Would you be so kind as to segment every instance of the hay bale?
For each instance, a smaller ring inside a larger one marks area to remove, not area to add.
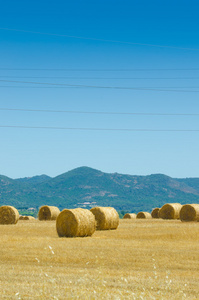
[[[24,216],[24,220],[34,220],[36,219],[32,216]]]
[[[159,214],[159,218],[166,219],[179,219],[180,217],[180,211],[182,207],[182,205],[178,203],[170,203],[163,205],[160,209]]]
[[[180,211],[180,220],[183,221],[199,221],[199,204],[185,204],[187,205],[183,205]]]
[[[19,220],[24,220],[24,216],[20,215],[22,216],[19,216]]]
[[[94,216],[89,210],[80,208],[75,208],[77,209],[64,209],[58,216],[56,220],[56,226],[57,232],[59,237],[81,237],[90,236],[95,232],[96,226],[95,218]]]
[[[39,208],[38,218],[40,221],[45,220],[45,221],[48,220],[56,220],[56,219],[60,212],[59,208],[58,208],[54,206],[43,206]]]
[[[123,217],[123,219],[136,219],[136,214],[134,213],[126,213]]]
[[[151,219],[152,217],[150,213],[148,212],[139,212],[136,217],[136,218],[141,219]]]
[[[119,224],[119,216],[116,210],[112,207],[95,207],[89,210],[94,214],[96,222],[96,230],[110,230],[117,229],[117,228]]]
[[[151,213],[152,218],[159,218],[159,212],[160,208],[154,208]]]
[[[18,222],[19,218],[19,214],[17,209],[11,206],[3,206],[1,207],[0,208],[0,224],[16,224]]]

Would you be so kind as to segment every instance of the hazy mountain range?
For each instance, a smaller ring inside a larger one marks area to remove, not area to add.
[[[28,178],[12,179],[0,174],[0,205],[12,205],[18,208],[40,207],[42,205],[52,205],[57,206],[61,209],[66,208],[84,207],[89,209],[93,206],[112,206],[119,210],[124,210],[137,212],[143,210],[150,211],[155,207],[160,207],[166,203],[178,202],[182,204],[189,203],[199,203],[199,178],[193,178],[177,179],[161,174],[157,174],[146,176],[127,175],[115,173],[106,173],[87,167],[81,167],[52,178],[46,175],[36,176]]]

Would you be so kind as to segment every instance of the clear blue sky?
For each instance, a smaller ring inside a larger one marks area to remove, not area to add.
[[[199,130],[199,20],[198,16],[199,6],[198,1],[91,1],[46,1],[8,1],[0,5],[0,136],[1,140],[0,157],[0,174],[15,178],[46,174],[53,177],[77,167],[87,166],[111,173],[115,172],[136,175],[145,175],[161,173],[174,177],[199,177],[199,131],[167,131],[171,130]],[[84,130],[91,129],[107,129],[105,130]],[[104,111],[108,114],[98,114]]]

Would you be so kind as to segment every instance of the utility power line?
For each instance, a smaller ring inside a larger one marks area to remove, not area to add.
[[[181,50],[185,50],[198,51],[199,49],[197,48],[190,48],[174,46],[164,45],[151,44],[143,43],[130,42],[115,40],[103,39],[87,37],[78,36],[62,34],[53,33],[49,33],[34,31],[23,30],[10,28],[0,28],[0,30],[9,31],[19,32],[26,33],[37,34],[41,35],[54,36],[70,38],[87,40],[103,42],[116,43],[131,45],[155,47],[164,48],[177,49]]]
[[[75,86],[16,86],[6,85],[4,86],[0,85],[0,88],[6,88],[23,89],[59,89],[76,88],[85,88],[87,87]],[[122,90],[130,90],[147,91],[164,92],[169,92],[194,93],[199,93],[199,91],[193,90],[183,90],[165,89],[157,89],[159,88],[154,89],[150,88],[151,89],[143,88],[122,88]],[[119,90],[121,88],[115,88]],[[97,87],[92,87],[95,88],[99,88]],[[107,87],[103,87],[101,88],[105,88]],[[112,89],[114,89],[113,87]]]
[[[110,89],[129,90],[140,90],[145,91],[143,90],[149,91],[153,91],[180,92],[194,92],[198,93],[199,91],[189,90],[190,91],[184,90],[175,90],[175,86],[174,88],[160,87],[130,87],[112,86],[106,86],[80,85],[72,84],[58,83],[40,82],[24,81],[8,80],[4,80],[0,79],[0,82],[16,83],[41,85],[45,85],[56,86],[66,87],[83,88],[91,88],[106,89]],[[190,87],[193,88],[199,88],[197,87]]]
[[[79,87],[65,86],[26,86],[28,85],[24,86],[20,85],[21,86],[11,85],[0,85],[0,88],[24,88],[39,89],[54,89],[59,88],[57,89],[64,88],[62,89],[67,88],[77,88]]]
[[[24,78],[39,79],[46,79],[44,78],[51,79],[68,79],[93,80],[182,80],[192,80],[199,79],[199,77],[77,77],[59,76],[11,76],[7,75],[9,76],[0,76],[0,78],[16,78],[20,79]]]
[[[55,113],[62,113],[81,114],[90,114],[109,115],[136,115],[155,116],[199,116],[199,113],[157,113],[133,112],[111,112],[93,111],[80,111],[62,110],[55,110],[29,109],[10,108],[0,108],[0,111],[13,111],[32,112],[36,112]]]
[[[140,71],[138,72],[155,71],[199,71],[199,68],[133,68],[129,69],[125,68],[115,69],[88,69],[84,68],[80,69],[68,68],[14,68],[4,67],[0,67],[0,70],[7,71],[61,71],[80,72],[87,72],[85,71],[92,72],[135,72]]]
[[[64,87],[58,86],[22,86],[8,85],[2,86],[4,85],[0,85],[0,88],[20,88],[18,89],[22,88],[27,89],[27,88],[34,89],[55,89],[58,88],[56,89],[64,88],[62,89],[67,88],[73,88],[71,87],[66,87],[62,86]]]
[[[146,129],[148,128],[142,129],[123,128],[92,128],[74,127],[60,127],[36,126],[28,126],[10,125],[0,125],[0,128],[10,128],[29,129],[41,129],[66,130],[85,131],[116,131],[139,132],[199,132],[199,129]]]

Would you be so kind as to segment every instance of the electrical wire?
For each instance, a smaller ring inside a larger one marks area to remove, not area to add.
[[[29,109],[10,108],[0,108],[0,111],[13,111],[32,112],[36,112],[55,113],[61,113],[80,114],[90,114],[109,115],[136,115],[155,116],[199,116],[199,113],[157,113],[133,112],[111,112],[93,111],[80,111],[62,110],[55,110]]]
[[[184,90],[175,90],[175,86],[174,88],[165,88],[167,87],[160,88],[138,87],[129,87],[111,86],[102,86],[84,85],[78,85],[72,84],[58,83],[40,82],[23,81],[9,80],[1,80],[0,78],[0,82],[17,83],[29,84],[42,85],[58,86],[65,87],[84,88],[90,88],[107,89],[111,89],[128,90],[132,90],[153,91],[180,92],[194,92],[198,93],[199,91],[189,90],[190,91]],[[198,88],[197,86],[196,88]]]
[[[166,48],[177,49],[181,50],[185,50],[198,51],[199,49],[197,48],[191,48],[172,46],[164,45],[150,44],[144,43],[140,43],[121,41],[115,40],[101,39],[97,38],[85,37],[69,35],[62,34],[50,33],[41,32],[24,30],[9,28],[2,28],[1,26],[0,30],[11,31],[27,33],[43,35],[52,36],[64,37],[78,39],[89,40],[102,42],[117,43],[130,45],[145,46],[153,47]]]
[[[182,80],[192,80],[199,79],[199,77],[144,77],[146,78],[142,77],[76,77],[58,76],[11,76],[7,75],[9,76],[0,76],[0,78],[16,78],[20,79],[24,78],[39,79],[46,79],[44,78],[51,79],[68,79],[93,80]]]
[[[9,85],[5,85],[5,86],[0,85],[0,88],[23,88],[28,89],[26,88],[37,89],[54,89],[58,88],[58,89],[62,88],[60,89],[64,88],[62,89],[69,88],[76,88],[78,87],[73,87],[67,86],[69,87],[65,86],[67,87],[61,86],[18,86],[12,85],[14,86]]]
[[[0,70],[9,71],[61,71],[80,72],[87,72],[85,71],[92,72],[102,72],[100,71],[107,72],[134,72],[141,71],[139,72],[145,71],[143,72],[150,71],[199,71],[199,68],[136,68],[128,69],[124,68],[118,69],[84,69],[64,68],[16,68],[0,67]]]
[[[199,132],[199,129],[141,129],[123,128],[91,128],[73,127],[60,127],[36,126],[28,126],[10,125],[0,125],[0,128],[10,128],[29,129],[45,129],[62,130],[66,130],[93,131],[118,131],[137,132]]]

